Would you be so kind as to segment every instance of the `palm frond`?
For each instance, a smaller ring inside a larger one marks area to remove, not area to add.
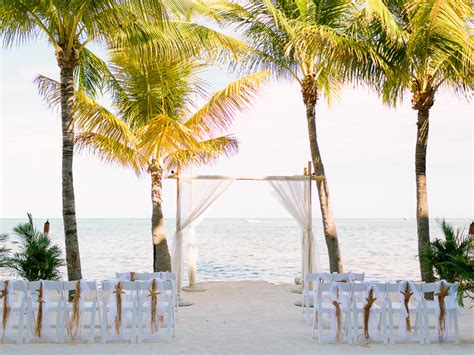
[[[86,151],[91,153],[107,163],[114,163],[126,168],[131,168],[138,175],[147,168],[147,161],[132,145],[115,140],[112,138],[97,133],[87,132],[81,132],[75,136],[75,145],[79,151]]]
[[[193,132],[198,138],[208,138],[227,130],[233,122],[236,114],[248,108],[254,101],[262,84],[268,79],[269,71],[259,72],[248,75],[231,83],[222,90],[215,93],[206,104],[195,113],[190,119],[186,121],[185,126]]]
[[[137,148],[143,156],[154,158],[161,162],[165,159],[166,155],[176,151],[185,149],[193,151],[197,148],[198,142],[190,129],[186,127],[178,120],[165,115],[160,114],[150,118],[144,126],[137,130],[136,134],[137,140]]]
[[[193,150],[185,149],[177,150],[169,153],[164,160],[164,165],[169,170],[184,166],[195,165],[207,165],[215,161],[222,156],[230,157],[238,153],[238,140],[233,136],[228,135],[199,142]]]

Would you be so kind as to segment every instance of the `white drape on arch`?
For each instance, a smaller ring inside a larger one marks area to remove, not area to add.
[[[320,268],[319,257],[319,253],[312,228],[311,186],[311,181],[309,177],[306,179],[294,179],[290,178],[286,179],[282,178],[276,179],[266,179],[271,187],[273,193],[276,198],[285,209],[296,220],[300,227],[302,233],[301,242],[302,264],[301,268],[302,272],[302,281],[307,273],[318,272]]]
[[[203,218],[205,213],[208,209],[227,189],[232,184],[235,179],[227,177],[217,178],[215,177],[207,179],[204,177],[199,179],[187,178],[182,178],[178,179],[179,189],[178,187],[177,205],[176,228],[175,237],[173,247],[172,271],[176,273],[178,291],[180,294],[182,286],[184,266],[183,253],[183,231],[189,227],[188,236],[188,267],[190,284],[193,285],[195,281],[197,253],[197,246],[195,229]],[[188,209],[182,209],[182,195],[184,184],[190,184],[191,192],[190,201],[190,205]]]

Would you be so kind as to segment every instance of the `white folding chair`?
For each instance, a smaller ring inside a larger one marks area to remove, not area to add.
[[[116,278],[120,280],[127,281],[132,281],[132,272],[125,272],[123,273],[116,273]],[[143,280],[147,280],[147,274],[149,273],[143,272],[134,272],[133,275],[134,281]]]
[[[423,296],[423,309],[425,337],[425,341],[429,344],[433,341],[437,340],[441,342],[448,341],[460,342],[459,336],[458,307],[456,302],[457,290],[457,284],[453,283],[449,283],[444,280],[434,283],[427,283],[421,285]],[[444,300],[444,320],[441,319],[441,309],[443,305],[440,302],[440,295],[443,290],[448,292]],[[434,294],[434,300],[427,300],[426,294]],[[431,334],[432,329],[436,330],[435,334]],[[433,327],[430,321],[433,317]]]
[[[63,305],[62,281],[49,281],[43,280],[39,281],[29,282],[27,288],[27,303],[26,313],[27,317],[26,322],[25,342],[27,343],[34,339],[43,339],[52,340],[59,343],[64,336],[61,321]],[[38,327],[38,332],[35,331]]]
[[[5,340],[16,340],[17,343],[21,343],[23,336],[24,316],[26,309],[27,283],[21,280],[15,280],[12,279],[8,280],[0,280],[0,293],[2,297],[0,304],[0,313],[2,316],[1,329],[1,338],[2,342]],[[16,337],[13,335],[14,331],[14,325],[17,325],[17,332]],[[5,326],[3,329],[3,319],[7,315]],[[8,310],[8,316],[5,310],[5,303]]]
[[[97,286],[95,281],[89,281],[81,280],[79,281],[67,281],[63,282],[63,309],[61,322],[63,329],[65,329],[70,338],[74,341],[75,339],[86,340],[90,343],[93,343],[95,338],[96,322],[96,316],[99,315],[99,325],[100,323],[100,312],[98,300],[98,293]],[[72,301],[68,301],[68,295],[70,291],[75,291],[78,286],[78,282],[80,287],[79,306],[78,312],[79,318],[78,324],[74,324],[73,318],[75,317],[74,305]],[[88,325],[89,331],[88,335],[84,334],[86,329],[86,321],[84,320],[84,316],[88,316]]]
[[[399,283],[387,283],[387,304],[388,322],[389,338],[391,345],[398,341],[404,342],[409,341],[417,341],[422,345],[425,340],[425,336],[422,299],[421,288],[421,284],[415,284],[410,281],[403,281]],[[395,319],[398,319],[398,327],[395,326]],[[406,307],[404,301],[407,300]],[[406,292],[410,293],[405,296]],[[409,296],[412,292],[413,294]]]
[[[133,344],[136,340],[137,309],[138,305],[137,282],[114,280],[102,281],[102,305],[101,328],[101,339],[102,343],[112,340],[128,340]],[[130,295],[131,299],[125,296]],[[118,296],[121,302],[118,302]]]
[[[158,279],[152,279],[145,281],[141,281],[137,283],[139,299],[138,304],[138,328],[137,339],[140,344],[143,340],[154,339],[161,339],[170,342],[174,335],[175,297],[175,288],[172,281],[165,281]],[[153,290],[152,286],[155,280],[157,286],[156,293],[156,318],[152,319],[151,311],[152,311]],[[157,329],[152,326],[153,321]]]
[[[307,273],[304,280],[303,284],[302,303],[301,307],[302,313],[302,318],[306,313],[306,324],[310,324],[311,320],[311,308],[315,309],[314,297],[315,293],[316,284],[323,282],[331,282],[332,278],[330,273]]]
[[[317,311],[314,316],[312,337],[314,338],[317,327],[318,341],[321,345],[327,341],[333,342],[337,341],[351,343],[353,342],[351,307],[352,287],[351,283],[334,283],[322,283],[318,284],[315,297]],[[340,318],[338,322],[338,309],[340,312]],[[324,334],[326,330],[330,331],[328,335]],[[330,302],[324,301],[330,298]]]
[[[349,272],[348,275],[349,280],[352,282],[364,282],[365,280],[365,273],[361,273]]]
[[[365,273],[359,273],[350,272],[346,273],[332,273],[331,275],[332,277],[332,281],[337,282],[364,282],[365,277]]]
[[[354,340],[356,342],[362,343],[370,341],[383,341],[384,345],[388,343],[386,315],[387,304],[386,299],[386,283],[352,283],[352,321]],[[370,291],[375,299],[369,310],[368,317],[368,334],[365,333],[364,322],[365,306],[368,304]],[[360,341],[365,338],[364,342]]]
[[[146,278],[147,280],[156,279],[160,279],[164,281],[170,281],[172,282],[175,295],[174,300],[175,298],[175,307],[176,319],[178,316],[178,298],[177,293],[178,295],[177,288],[177,277],[176,273],[172,272],[154,272],[150,273],[146,273]],[[166,291],[167,295],[170,296],[170,292]]]

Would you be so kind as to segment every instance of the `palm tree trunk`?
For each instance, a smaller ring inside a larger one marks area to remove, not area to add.
[[[426,179],[426,156],[429,128],[429,109],[418,109],[417,135],[415,160],[416,180],[417,214],[418,249],[420,268],[422,280],[426,282],[433,282],[434,280],[433,270],[427,264],[423,256],[423,251],[426,245],[430,242],[429,219]]]
[[[152,163],[149,169],[151,175],[152,193],[151,191],[152,205],[152,229],[153,251],[153,266],[154,272],[165,271],[171,271],[171,259],[166,238],[164,220],[162,209],[162,187],[163,169],[158,164]]]
[[[316,120],[315,110],[317,99],[317,84],[312,76],[306,76],[302,84],[302,88],[303,100],[305,104],[310,144],[311,155],[316,175],[325,177],[325,180],[316,180],[317,187],[320,204],[321,213],[326,244],[328,249],[329,263],[331,272],[343,272],[342,258],[339,246],[337,232],[331,209],[330,203],[329,190],[322,159],[317,139]]]
[[[63,219],[65,238],[65,244],[68,280],[78,280],[82,278],[77,228],[75,205],[75,198],[73,182],[73,164],[74,142],[73,102],[74,98],[74,80],[73,78],[74,66],[61,66],[60,74],[61,88],[61,108],[62,130],[62,189],[63,211]]]

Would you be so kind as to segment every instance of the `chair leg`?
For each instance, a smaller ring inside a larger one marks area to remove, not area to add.
[[[427,311],[423,311],[425,312],[422,312],[423,316],[423,321],[422,319],[423,324],[422,327],[424,330],[424,335],[426,345],[431,343],[430,335],[430,332],[429,315]]]
[[[19,312],[18,333],[17,331],[17,344],[21,344],[22,340],[23,332],[24,314],[24,312],[23,307],[22,307]]]
[[[352,324],[352,337],[353,343],[357,344],[358,342],[359,329],[358,316],[358,311],[355,307],[353,313],[352,319],[353,317]]]
[[[381,329],[381,333],[383,340],[384,344],[388,344],[387,329],[386,314],[386,310],[382,310],[381,315],[381,323],[380,327]]]
[[[61,321],[62,321],[62,306],[58,306],[58,308],[56,312],[56,318],[55,341],[58,343],[63,343],[65,338],[63,328]]]
[[[460,343],[459,332],[458,313],[457,309],[453,309],[455,310],[452,310],[452,318],[454,325],[454,339],[456,344],[458,344]]]
[[[27,318],[26,316],[25,333],[25,343],[29,343],[31,338],[32,332],[32,314],[33,312],[29,310],[27,310],[26,312]]]
[[[100,318],[101,336],[101,343],[106,343],[108,323],[107,318],[107,306],[105,302],[105,300],[103,300],[102,315],[101,320]]]
[[[394,344],[395,343],[394,328],[393,311],[390,307],[389,309],[388,317],[389,319],[389,340],[390,344]]]
[[[138,311],[137,324],[137,341],[138,343],[142,343],[143,339],[143,312],[140,308]]]
[[[352,318],[351,311],[348,311],[346,314],[345,324],[344,328],[347,335],[347,340],[349,344],[353,344],[354,342],[354,338],[355,334],[354,329],[352,322]]]
[[[134,309],[132,312],[132,322],[131,343],[136,343],[137,341],[137,317],[136,313],[137,313]]]
[[[96,314],[97,310],[95,306],[92,307],[91,315],[90,328],[89,339],[89,343],[93,343],[95,338],[96,317]]]
[[[317,319],[318,327],[318,342],[319,344],[323,344],[323,315],[321,310],[318,310],[318,321]]]
[[[60,341],[62,344],[65,340],[67,331],[67,321],[68,317],[67,306],[65,305],[61,314],[60,321],[60,329],[62,330],[63,334]],[[66,333],[64,331],[66,328]]]

